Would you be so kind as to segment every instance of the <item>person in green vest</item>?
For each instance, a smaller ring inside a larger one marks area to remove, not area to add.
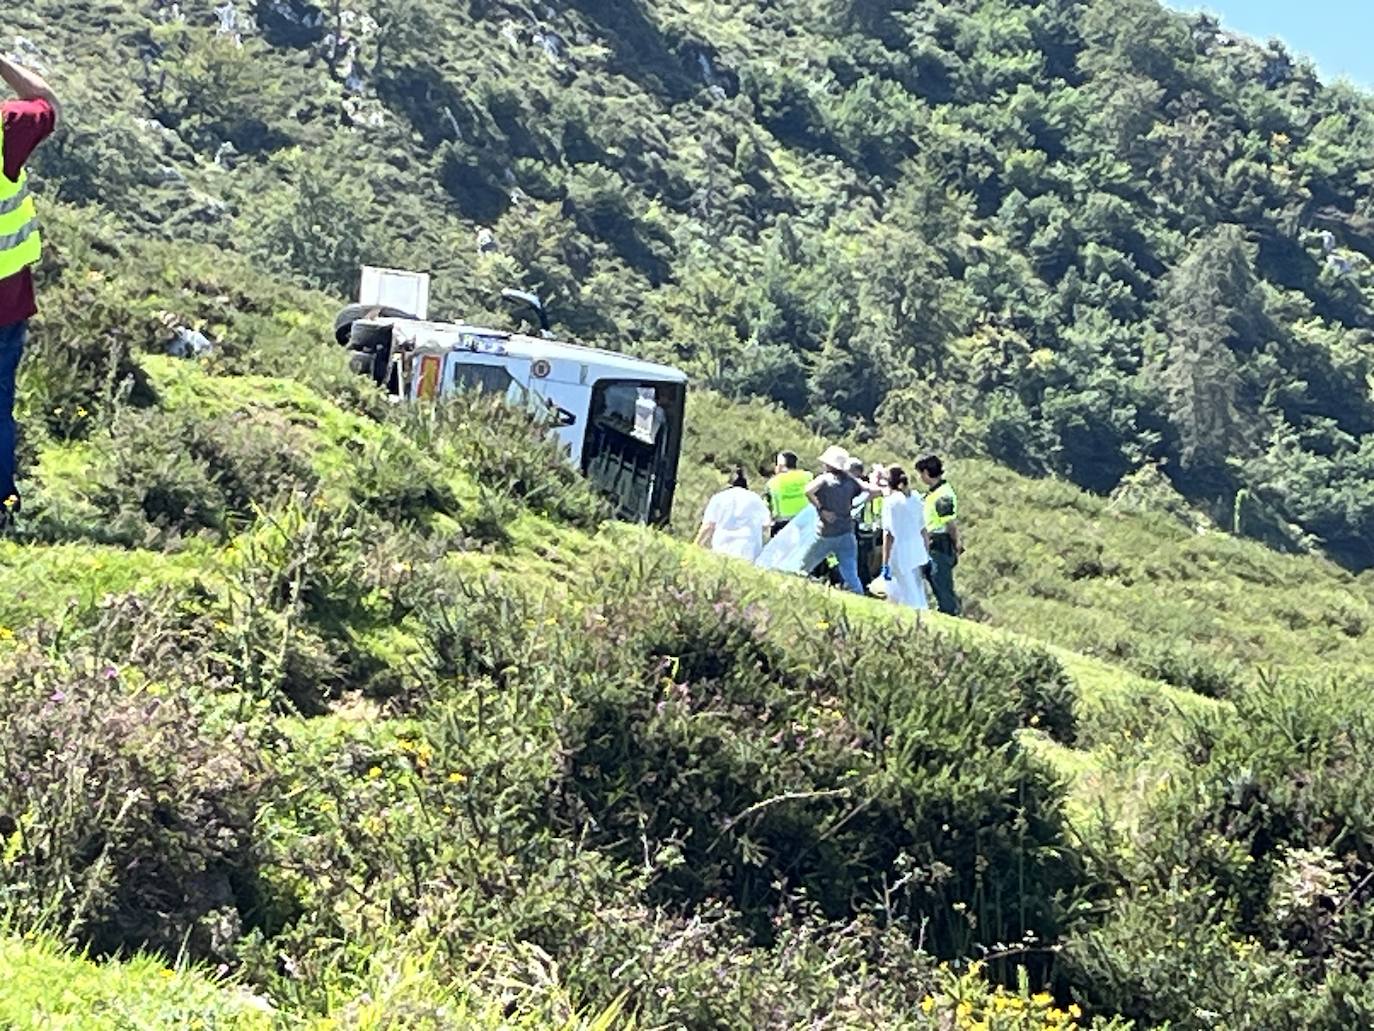
[[[945,479],[943,461],[933,454],[921,458],[916,464],[916,469],[927,490],[925,497],[925,524],[930,536],[930,562],[925,571],[939,612],[957,617],[963,611],[954,583],[954,570],[964,549],[958,522],[958,501],[954,489]]]
[[[0,103],[0,223],[0,528],[8,527],[20,511],[20,499],[15,480],[16,429],[13,411],[15,402],[17,371],[25,345],[29,319],[37,312],[32,269],[40,260],[41,246],[37,212],[24,169],[33,150],[53,132],[59,117],[58,101],[47,83],[37,74],[0,56],[0,80],[15,96]]]
[[[776,455],[775,474],[767,483],[767,494],[772,520],[772,533],[775,537],[789,522],[809,504],[806,489],[811,480],[811,475],[798,468],[799,458],[793,451],[781,451]]]
[[[872,488],[861,514],[861,524],[868,528],[881,528],[883,510],[888,491],[887,468],[876,463],[869,470],[868,481]]]

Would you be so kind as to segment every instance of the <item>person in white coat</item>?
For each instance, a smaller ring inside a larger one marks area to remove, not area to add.
[[[708,547],[715,553],[744,559],[753,563],[762,550],[766,534],[772,522],[772,515],[768,505],[761,497],[749,490],[747,478],[742,467],[736,466],[728,487],[711,497],[706,507],[696,541],[699,546]]]
[[[929,561],[929,534],[925,527],[923,498],[911,496],[909,477],[902,468],[894,465],[887,472],[889,494],[884,503],[882,514],[883,538],[883,573],[888,600],[921,610],[929,609],[921,570]]]

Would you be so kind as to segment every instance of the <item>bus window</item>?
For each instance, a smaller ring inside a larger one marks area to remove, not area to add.
[[[508,369],[502,365],[467,362],[454,362],[452,368],[451,390],[474,390],[494,394],[504,394],[509,399],[523,404],[523,395],[524,388],[515,382]]]
[[[453,361],[450,390],[476,390],[486,393],[503,395],[509,405],[526,411],[536,422],[545,425],[570,425],[576,419],[526,387],[513,377],[508,366],[485,362]]]
[[[601,381],[593,390],[582,460],[583,473],[615,504],[617,518],[660,525],[670,517],[681,443],[686,386],[678,383],[621,381]]]

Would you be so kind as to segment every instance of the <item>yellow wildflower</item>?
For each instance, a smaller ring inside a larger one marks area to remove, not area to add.
[[[368,779],[376,779],[382,777],[382,771],[378,766],[373,766],[368,770],[367,775]]]

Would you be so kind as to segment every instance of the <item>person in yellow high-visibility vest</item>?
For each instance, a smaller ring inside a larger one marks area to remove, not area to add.
[[[60,112],[55,96],[42,77],[0,56],[0,78],[17,98],[0,104],[0,156],[4,168],[0,172],[0,527],[8,526],[19,511],[20,501],[15,479],[15,453],[16,431],[13,413],[17,371],[26,340],[28,320],[37,312],[31,268],[40,260],[41,246],[36,209],[29,191],[24,167],[33,150],[55,129]]]
[[[916,462],[916,469],[927,490],[925,497],[925,528],[929,534],[930,561],[926,571],[938,609],[942,614],[959,616],[963,609],[955,587],[954,570],[964,549],[958,521],[958,501],[954,489],[945,481],[943,461],[935,455],[927,455]]]
[[[797,514],[804,510],[809,503],[806,493],[806,489],[812,478],[808,473],[798,468],[799,462],[797,454],[790,451],[781,451],[776,456],[775,475],[767,481],[767,494],[772,520],[772,533],[775,537]]]

